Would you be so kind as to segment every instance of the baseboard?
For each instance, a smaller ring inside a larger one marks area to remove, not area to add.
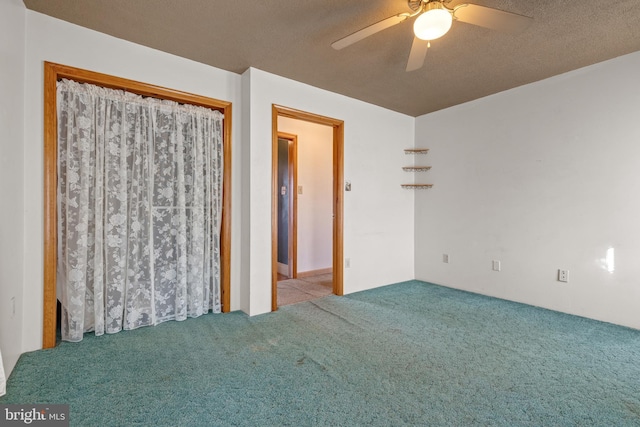
[[[283,264],[278,262],[277,265],[277,272],[288,277],[289,275],[289,269],[287,264]]]
[[[314,270],[307,271],[303,272],[298,272],[296,277],[300,278],[314,276],[324,274],[332,273],[332,267],[329,267],[329,268]]]

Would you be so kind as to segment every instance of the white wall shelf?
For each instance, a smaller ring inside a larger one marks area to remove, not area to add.
[[[434,184],[401,184],[402,188],[407,189],[428,189],[434,186],[432,185]]]
[[[419,148],[417,149],[405,149],[405,154],[410,155],[414,155],[419,154],[417,155],[423,154],[427,154],[429,150],[430,149]]]
[[[425,172],[431,169],[431,166],[409,166],[407,167],[403,167],[403,170],[407,172]]]
[[[416,165],[412,166],[407,166],[403,167],[404,171],[413,173],[418,172],[426,172],[430,170],[432,166],[421,166]],[[434,184],[415,183],[413,184],[401,184],[402,188],[407,189],[427,189],[431,188]],[[415,148],[413,149],[405,149],[405,154],[410,155],[426,155],[430,149],[422,148]]]

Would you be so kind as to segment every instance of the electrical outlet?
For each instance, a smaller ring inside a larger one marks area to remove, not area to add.
[[[492,270],[497,272],[501,271],[501,261],[497,260],[493,260],[492,263]]]
[[[443,253],[442,258],[443,263],[449,263],[449,256],[448,254],[444,254]]]
[[[561,282],[568,282],[569,280],[569,270],[565,270],[559,269],[558,272],[558,278],[557,280]]]
[[[346,268],[350,268],[350,258],[345,258],[345,262],[344,265],[345,263],[344,267]]]

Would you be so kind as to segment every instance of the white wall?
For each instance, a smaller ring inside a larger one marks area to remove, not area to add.
[[[421,117],[416,119],[416,146],[430,148],[429,160],[434,168],[429,172],[434,188],[416,196],[416,277],[426,281],[633,327],[640,328],[640,95],[640,56],[639,52]],[[570,270],[569,283],[560,283],[555,279],[559,268]],[[608,271],[607,253],[612,247],[615,254],[615,271]],[[492,260],[502,261],[502,272],[491,271]],[[450,254],[450,264],[442,263],[442,253]]]
[[[278,117],[278,131],[289,133],[297,136],[297,152],[298,162],[297,185],[302,187],[303,192],[297,196],[298,219],[297,224],[297,273],[332,268],[332,256],[333,208],[332,202],[333,188],[333,127],[284,117]]]
[[[640,52],[415,119],[394,112],[254,69],[240,76],[101,34],[24,9],[20,0],[0,1],[0,94],[0,125],[4,131],[0,144],[0,343],[6,370],[10,371],[21,352],[40,348],[42,331],[42,261],[43,61],[51,61],[204,95],[233,102],[232,283],[232,307],[255,315],[271,310],[271,107],[273,103],[345,121],[345,180],[351,181],[353,191],[345,193],[344,254],[352,263],[344,272],[344,291],[348,293],[415,278],[432,282],[639,328],[640,272],[640,178],[640,126],[636,125],[640,110]],[[436,184],[432,190],[412,192],[399,188],[408,178],[400,167],[409,163],[402,150],[414,145],[430,148],[428,180]],[[555,281],[557,268],[570,269],[570,281],[565,285]],[[607,270],[606,256],[611,247],[615,252],[615,270]],[[493,258],[502,261],[502,272],[490,271]],[[450,254],[450,264],[442,264],[442,253]]]
[[[0,139],[0,347],[6,375],[10,373],[22,351],[22,342],[23,312],[22,308],[24,273],[24,228],[23,213],[24,195],[23,191],[24,181],[23,145],[24,123],[24,72],[25,18],[26,10],[21,0],[0,1],[0,81],[0,128],[2,132]]]
[[[24,272],[22,310],[22,352],[41,348],[42,322],[42,234],[43,212],[42,200],[43,120],[43,61],[50,61],[230,101],[234,104],[232,135],[233,142],[232,245],[231,310],[241,309],[253,315],[270,311],[270,244],[271,104],[275,103],[345,120],[345,177],[353,182],[354,190],[345,197],[345,255],[351,258],[352,268],[345,271],[345,292],[352,292],[413,278],[413,193],[400,190],[402,149],[413,144],[413,118],[256,70],[249,70],[241,76],[98,33],[31,11],[26,11],[25,109],[29,122],[25,124],[24,143],[24,192],[16,195],[24,198],[24,258],[30,261]],[[382,274],[374,270],[372,265],[388,265]]]
[[[271,194],[272,124],[271,107],[275,104],[345,121],[344,173],[345,180],[351,181],[353,191],[344,193],[344,256],[351,259],[351,268],[344,269],[344,292],[350,293],[413,278],[414,195],[399,186],[405,178],[401,167],[405,161],[403,149],[414,145],[414,118],[251,68],[243,75],[243,92],[250,87],[248,112],[249,120],[244,142],[250,146],[245,165],[248,169],[249,201],[249,221],[243,224],[243,233],[249,233],[250,289],[249,313],[253,315],[270,311],[271,303]]]
[[[25,271],[24,296],[23,351],[41,348],[42,323],[43,253],[43,208],[42,201],[43,172],[41,166],[43,162],[43,61],[49,61],[149,83],[232,102],[233,106],[232,147],[232,203],[231,310],[240,308],[240,262],[241,216],[240,191],[241,185],[240,154],[240,76],[162,52],[131,43],[77,26],[31,11],[27,11],[26,78],[25,108],[28,121],[25,128],[24,148],[25,156],[24,194],[25,216],[25,258],[30,263]]]

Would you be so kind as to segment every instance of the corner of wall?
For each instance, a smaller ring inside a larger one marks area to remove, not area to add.
[[[241,146],[240,152],[241,158],[241,204],[242,208],[241,215],[241,248],[240,261],[241,265],[240,272],[240,309],[247,314],[250,312],[250,207],[250,192],[251,188],[250,183],[250,160],[251,148],[249,143],[251,134],[251,79],[252,69],[248,68],[241,76],[241,112],[242,118],[241,139],[235,142]]]
[[[438,284],[640,329],[637,303],[640,249],[638,244],[640,201],[631,196],[640,190],[637,174],[640,164],[640,128],[635,124],[640,97],[640,86],[637,75],[640,64],[640,51],[416,118],[416,145],[431,148],[433,189],[416,196],[415,221],[416,278]],[[569,283],[558,281],[558,269],[570,270]],[[501,262],[499,271],[493,268],[495,260]]]
[[[2,202],[0,209],[0,294],[0,347],[6,375],[9,375],[23,350],[23,333],[25,326],[23,315],[24,271],[24,233],[25,227],[23,215],[24,207],[24,113],[26,21],[26,9],[21,0],[12,0],[0,3],[0,49],[3,53],[3,60],[0,64],[0,73],[3,77],[0,81],[0,109],[3,113],[0,117],[0,126],[3,130],[3,137],[0,141],[0,198]]]

